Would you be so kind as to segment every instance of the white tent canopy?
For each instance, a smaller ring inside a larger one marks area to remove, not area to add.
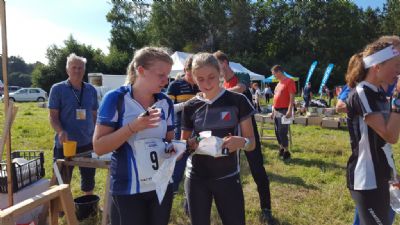
[[[194,54],[176,51],[170,56],[173,60],[174,64],[173,64],[171,72],[169,76],[171,78],[175,78],[178,73],[183,73],[185,62],[187,58]],[[229,64],[231,68],[234,72],[242,72],[247,73],[250,75],[250,79],[253,80],[264,80],[265,76],[253,72],[249,70],[239,63],[231,62]]]
[[[251,80],[264,80],[266,76],[258,74],[253,72],[249,70],[239,63],[231,62],[229,62],[229,65],[234,72],[244,72],[249,74]]]
[[[185,63],[187,58],[194,54],[182,52],[179,52],[177,51],[171,55],[171,59],[172,58],[174,63],[171,70],[169,77],[171,78],[175,78],[178,73],[183,73]]]

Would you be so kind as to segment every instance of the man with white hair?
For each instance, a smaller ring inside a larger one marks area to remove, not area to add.
[[[77,153],[81,153],[93,150],[92,141],[98,106],[97,93],[94,87],[90,84],[82,81],[85,73],[86,58],[77,56],[74,52],[67,57],[66,70],[68,76],[67,80],[54,84],[50,90],[49,99],[49,114],[50,124],[56,133],[55,138],[55,143],[53,151],[53,156],[54,160],[64,158],[63,147],[63,143],[69,140],[77,142]],[[81,180],[81,189],[86,195],[93,194],[93,190],[95,185],[95,169],[91,168],[80,168]],[[68,184],[71,180],[73,167],[69,167],[67,181]]]

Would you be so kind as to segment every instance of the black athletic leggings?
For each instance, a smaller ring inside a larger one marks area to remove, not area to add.
[[[111,214],[111,224],[114,225],[168,225],[172,204],[172,186],[171,183],[168,187],[165,195],[161,205],[159,204],[157,196],[155,191],[151,191],[149,192],[132,195],[112,195]]]
[[[360,225],[390,225],[389,213],[390,201],[389,188],[388,184],[383,184],[379,189],[369,190],[356,191],[350,190],[351,195],[356,204],[360,220]]]
[[[257,186],[259,196],[260,204],[261,209],[266,209],[271,210],[270,189],[270,184],[268,176],[264,167],[264,162],[262,153],[261,148],[261,144],[259,135],[256,122],[253,115],[252,118],[252,122],[255,140],[256,146],[253,151],[245,151],[245,155],[247,159],[250,169],[253,178]]]
[[[210,225],[210,219],[212,200],[214,199],[219,214],[223,224],[226,225],[245,225],[244,198],[239,175],[226,178],[217,180],[194,179],[188,178],[185,179],[185,189],[188,202],[189,212],[192,225]]]

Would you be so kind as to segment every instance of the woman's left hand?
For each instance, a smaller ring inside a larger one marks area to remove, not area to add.
[[[223,139],[224,140],[223,143],[222,148],[228,148],[229,150],[229,152],[234,152],[244,147],[245,143],[245,139],[243,137],[237,136],[228,136]]]

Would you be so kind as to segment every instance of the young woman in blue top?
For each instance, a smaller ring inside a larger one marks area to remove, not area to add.
[[[168,82],[168,78],[173,62],[169,55],[160,48],[146,47],[135,52],[134,58],[128,67],[128,74],[129,84],[106,94],[100,106],[93,141],[95,152],[100,155],[113,151],[111,165],[110,189],[112,197],[111,214],[111,225],[168,225],[172,201],[172,188],[170,184],[160,205],[155,190],[155,185],[151,178],[161,165],[164,159],[169,156],[165,152],[165,141],[170,141],[174,137],[173,114],[173,103],[161,90]]]

